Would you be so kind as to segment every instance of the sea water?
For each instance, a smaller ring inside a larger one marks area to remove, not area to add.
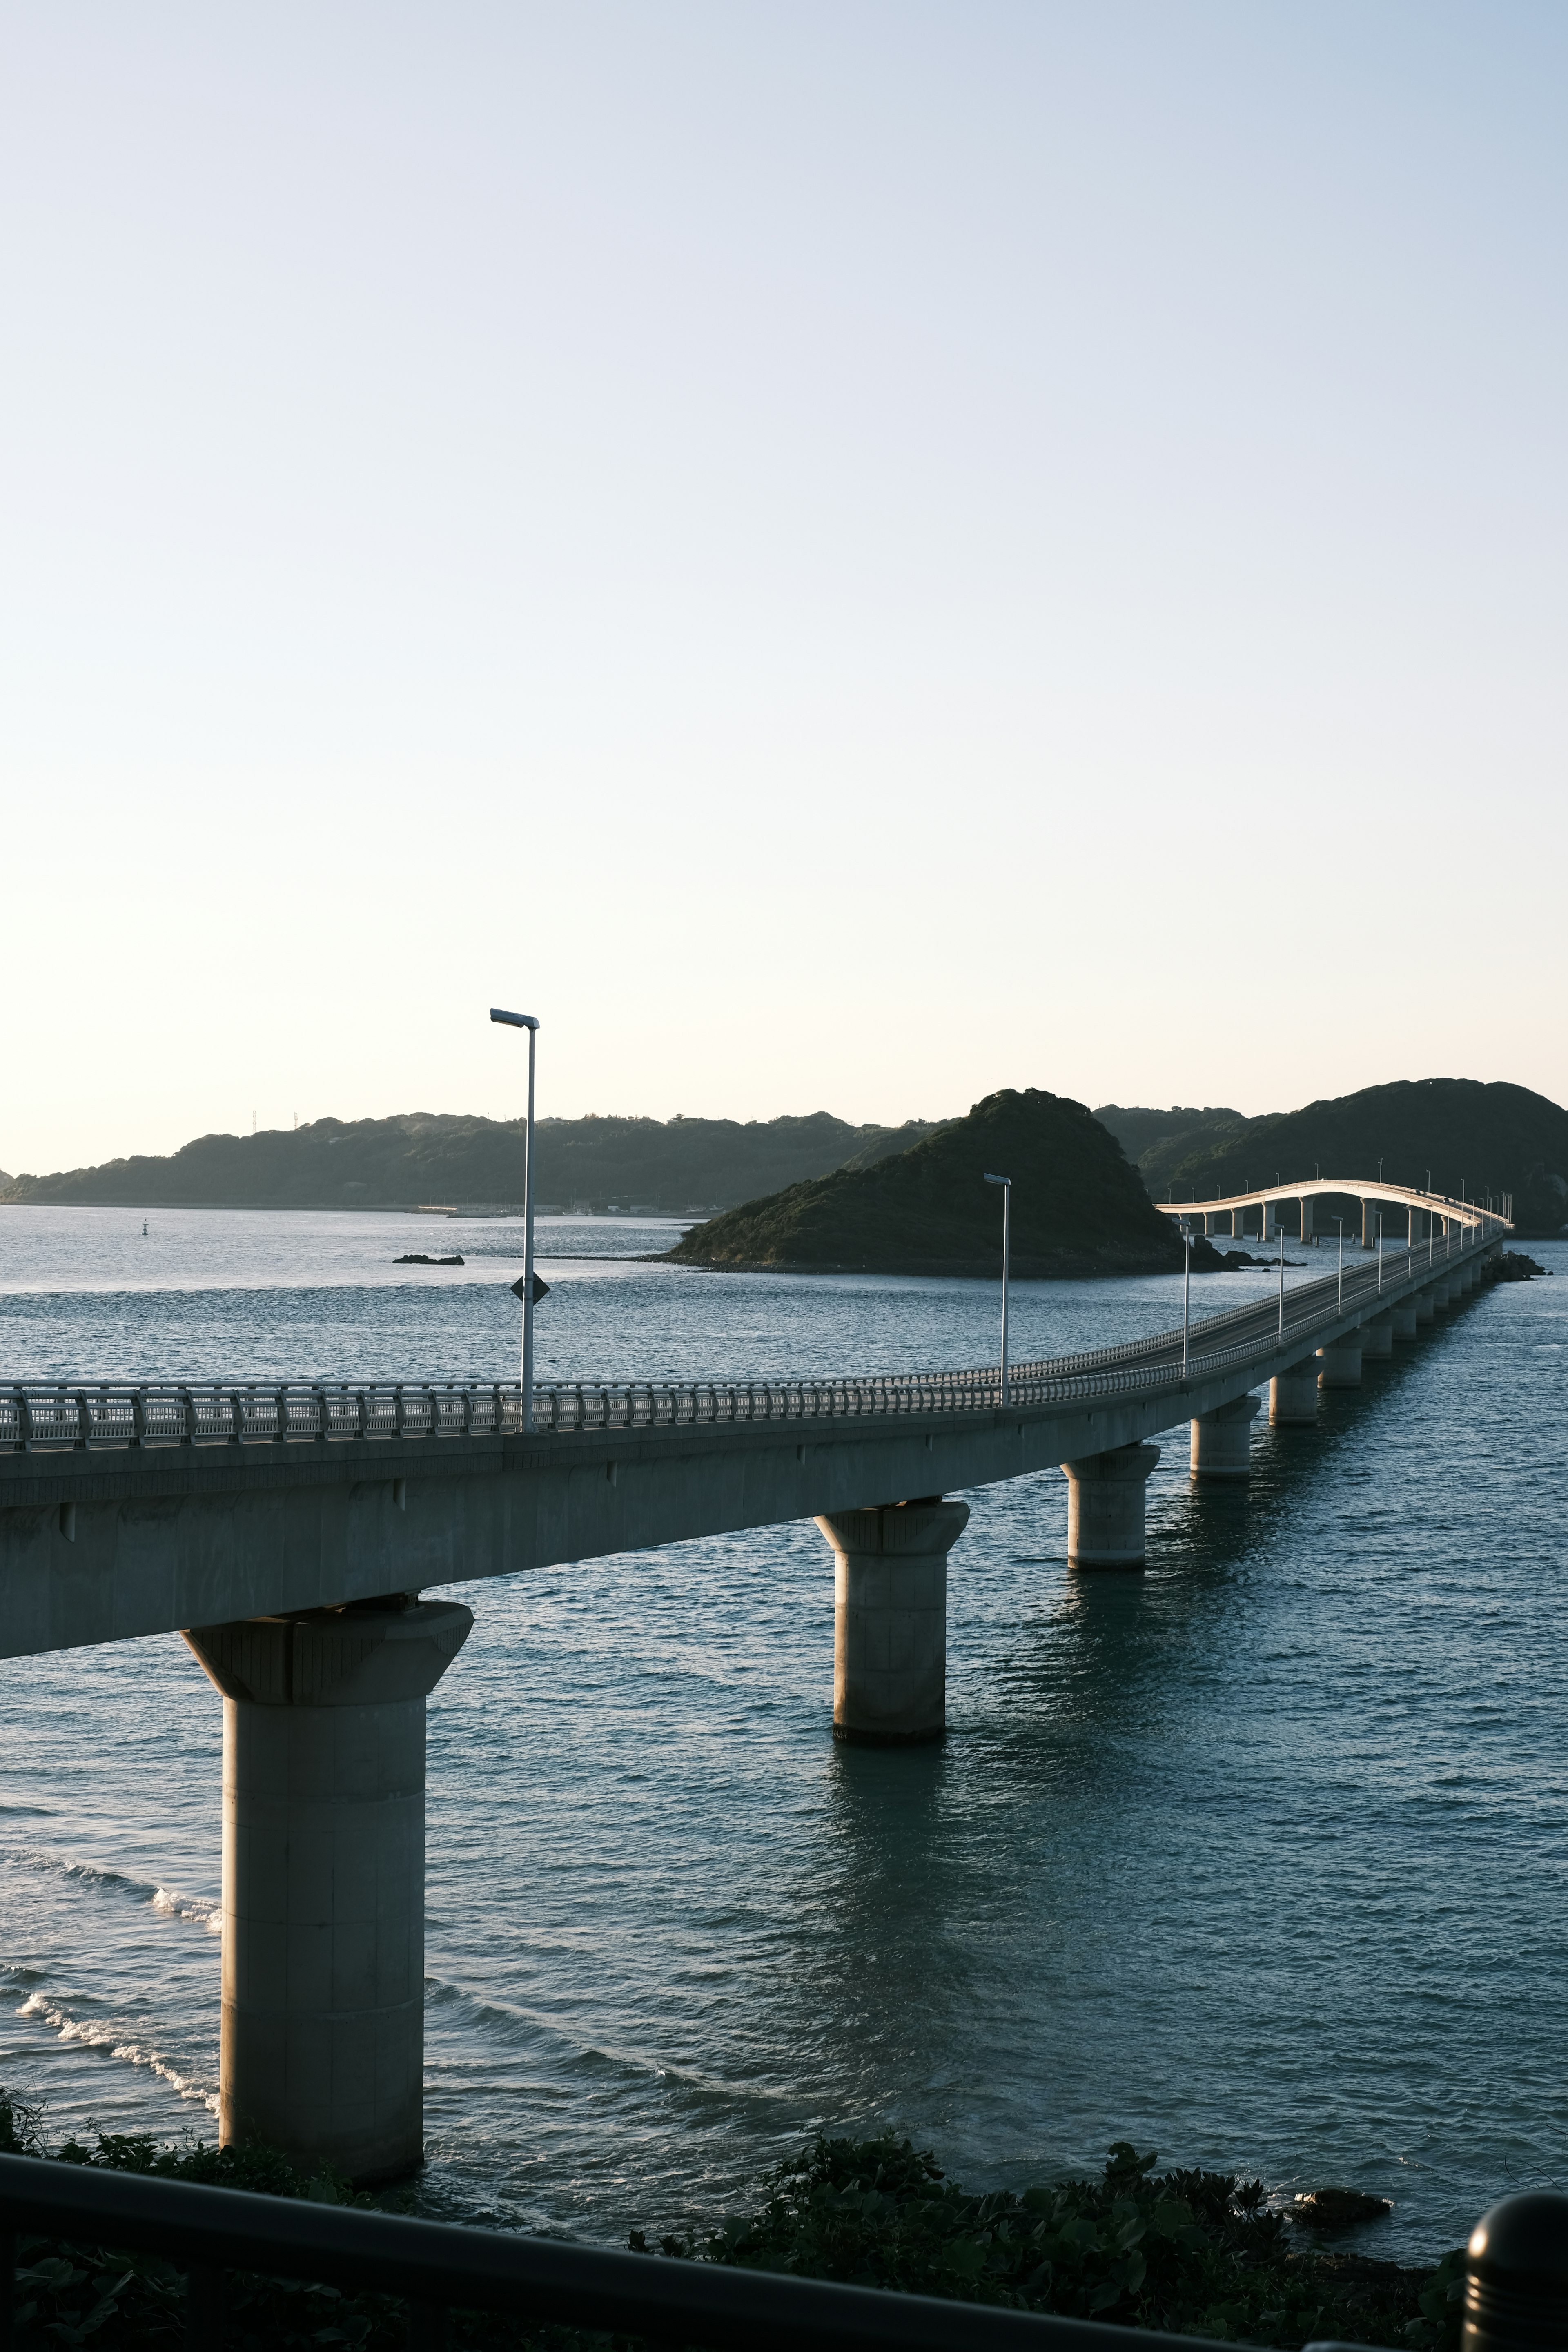
[[[744,2209],[763,2169],[816,2132],[907,2131],[969,2186],[1016,2185],[1098,2167],[1110,2139],[1262,2178],[1276,2198],[1331,2180],[1394,2199],[1365,2249],[1416,2259],[1456,2242],[1496,2194],[1563,2178],[1568,2059],[1562,1912],[1565,1849],[1563,1415],[1568,1284],[1497,1286],[1448,1311],[1352,1391],[1324,1395],[1316,1431],[1256,1429],[1248,1487],[1194,1489],[1179,1427],[1150,1483],[1148,1570],[1074,1574],[1065,1564],[1066,1483],[1054,1472],[968,1493],[971,1523],[950,1561],[949,1738],[939,1748],[877,1752],[832,1743],[832,1557],[809,1521],[452,1588],[475,1609],[474,1633],[430,1701],[426,2210],[603,2240]],[[48,2103],[52,2127],[212,2134],[217,2059],[220,1702],[176,1634],[0,1664],[0,2080]],[[412,1217],[151,1212],[105,1210],[0,1210],[0,1377],[509,1378],[518,1358],[517,1226]],[[542,1225],[541,1377],[736,1378],[951,1368],[995,1360],[996,1291],[987,1283],[715,1276],[650,1263],[675,1228],[573,1218]],[[1019,1360],[1170,1328],[1181,1316],[1181,1277],[1015,1286],[1014,1349]],[[1272,1275],[1195,1277],[1194,1313],[1241,1302]],[[395,1267],[405,1251],[457,1249],[463,1268]],[[1297,1249],[1306,1280],[1332,1260]]]

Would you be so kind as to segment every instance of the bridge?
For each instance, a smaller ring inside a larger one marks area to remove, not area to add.
[[[365,2182],[402,2176],[422,2148],[425,1703],[474,1622],[462,1603],[421,1601],[421,1590],[815,1516],[836,1559],[834,1733],[846,1740],[893,1746],[941,1738],[945,1723],[947,1559],[970,1515],[947,1494],[1060,1465],[1068,1480],[1068,1555],[1079,1570],[1134,1569],[1145,1560],[1144,1494],[1160,1433],[1188,1421],[1194,1478],[1245,1480],[1262,1387],[1275,1425],[1310,1427],[1322,1390],[1345,1387],[1486,1279],[1510,1224],[1491,1208],[1427,1202],[1426,1228],[1401,1247],[1266,1296],[1139,1340],[1012,1369],[795,1382],[538,1384],[528,1414],[516,1384],[20,1383],[0,1388],[0,1654],[14,1657],[179,1630],[225,1700],[220,2124],[224,2139],[258,2137]]]
[[[1414,1188],[1356,1178],[1314,1179],[1274,1184],[1209,1201],[1154,1203],[1163,1214],[1195,1227],[1200,1217],[1202,1234],[1211,1237],[1218,1229],[1218,1221],[1228,1216],[1231,1237],[1237,1240],[1251,1234],[1251,1214],[1258,1212],[1258,1236],[1266,1242],[1274,1241],[1282,1230],[1279,1211],[1288,1204],[1295,1208],[1294,1234],[1306,1245],[1321,1238],[1313,1229],[1318,1204],[1330,1198],[1355,1200],[1359,1207],[1360,1244],[1364,1250],[1375,1249],[1381,1233],[1402,1231],[1412,1249],[1435,1236],[1458,1232],[1472,1234],[1511,1224],[1511,1195],[1488,1196],[1481,1202],[1439,1195]],[[1384,1211],[1391,1207],[1398,1213],[1394,1226],[1389,1226]]]

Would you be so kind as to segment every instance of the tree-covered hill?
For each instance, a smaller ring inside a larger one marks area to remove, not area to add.
[[[203,1137],[167,1157],[137,1157],[49,1176],[19,1175],[0,1188],[0,1202],[362,1208],[516,1203],[522,1189],[521,1124],[460,1116],[411,1114],[377,1120],[319,1120],[298,1129]],[[704,1212],[825,1173],[852,1158],[903,1150],[932,1130],[918,1120],[899,1128],[852,1125],[826,1113],[766,1121],[596,1117],[537,1121],[536,1200],[542,1204]]]
[[[1129,1160],[1140,1166],[1156,1147],[1165,1148],[1183,1140],[1195,1150],[1201,1141],[1217,1139],[1231,1128],[1247,1125],[1243,1114],[1231,1108],[1172,1107],[1169,1110],[1108,1104],[1096,1108],[1093,1115],[1117,1139]]]
[[[1012,1265],[1019,1276],[1164,1271],[1182,1263],[1181,1240],[1156,1211],[1116,1140],[1081,1104],[1035,1089],[997,1092],[900,1155],[793,1185],[692,1229],[671,1254],[676,1262],[710,1266],[960,1275],[994,1274],[1001,1265],[1002,1194],[983,1181],[987,1171],[1012,1176]]]
[[[1526,1237],[1550,1237],[1568,1228],[1568,1111],[1522,1086],[1434,1077],[1378,1086],[1289,1112],[1241,1120],[1212,1131],[1177,1131],[1153,1141],[1140,1154],[1139,1168],[1152,1197],[1203,1200],[1297,1177],[1377,1176],[1400,1183],[1470,1198],[1511,1192],[1517,1228]]]

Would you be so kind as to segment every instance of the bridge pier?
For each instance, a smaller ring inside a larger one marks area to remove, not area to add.
[[[1250,1475],[1250,1424],[1260,1410],[1260,1400],[1250,1393],[1191,1421],[1190,1475],[1195,1479],[1245,1480]]]
[[[1300,1214],[1300,1240],[1303,1245],[1310,1245],[1313,1239],[1313,1196],[1302,1196],[1299,1203]]]
[[[1069,1486],[1068,1550],[1068,1563],[1084,1568],[1142,1566],[1146,1558],[1145,1491],[1147,1479],[1160,1458],[1161,1449],[1151,1443],[1135,1443],[1061,1465]]]
[[[224,2145],[254,2138],[279,2147],[308,2173],[329,2165],[362,2184],[397,2178],[417,2167],[423,2152],[426,1699],[466,1638],[474,1620],[466,1606],[392,1599],[186,1630],[184,1638],[225,1699],[220,2137]]]
[[[939,1740],[945,1732],[945,1644],[947,1556],[969,1519],[967,1504],[935,1498],[818,1516],[816,1523],[836,1554],[834,1738],[851,1744],[903,1745]]]
[[[1362,1327],[1360,1334],[1361,1350],[1363,1360],[1368,1358],[1391,1358],[1393,1353],[1394,1320],[1393,1313],[1387,1313]]]
[[[1246,1238],[1247,1206],[1243,1206],[1231,1211],[1231,1238],[1237,1242]]]
[[[1416,1293],[1412,1302],[1412,1310],[1418,1325],[1431,1325],[1435,1317],[1435,1303],[1431,1288],[1428,1286]]]
[[[1352,1389],[1362,1386],[1362,1358],[1361,1333],[1357,1331],[1346,1335],[1328,1346],[1318,1349],[1319,1386],[1327,1390]]]
[[[1362,1217],[1361,1244],[1363,1250],[1370,1251],[1375,1250],[1377,1240],[1377,1219],[1381,1207],[1380,1203],[1371,1198],[1361,1201]]]
[[[1394,1334],[1398,1339],[1415,1338],[1417,1325],[1417,1313],[1415,1302],[1407,1299],[1393,1308],[1389,1318]]]
[[[1269,1388],[1269,1419],[1272,1426],[1316,1425],[1319,1405],[1317,1361],[1315,1358],[1271,1378]]]

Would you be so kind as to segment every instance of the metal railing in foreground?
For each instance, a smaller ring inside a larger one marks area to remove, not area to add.
[[[641,2339],[649,2346],[709,2347],[717,2352],[1196,2352],[1208,2339],[582,2246],[8,2155],[0,2157],[0,2352],[16,2346],[16,2239],[23,2235],[158,2256],[186,2273],[187,2345],[195,2352],[217,2352],[223,2342],[224,2273],[236,2271],[391,2295],[407,2303],[409,2347],[438,2352],[451,2309],[505,2313],[528,2327],[559,2324]],[[1507,2197],[1483,2216],[1469,2241],[1461,2352],[1558,2352],[1568,2338],[1568,2194],[1541,2190]],[[1339,2352],[1324,2343],[1306,2352]]]
[[[1202,2339],[595,2248],[62,2164],[55,2160],[3,2155],[0,2171],[0,2347],[14,2345],[16,2236],[22,2234],[158,2255],[187,2273],[188,2347],[222,2345],[222,2273],[236,2270],[402,2297],[409,2305],[408,2344],[430,2352],[444,2343],[446,2313],[453,2308],[507,2313],[527,2326],[566,2325],[641,2339],[662,2347],[712,2347],[714,2352],[1194,2352]]]
[[[520,1434],[523,1426],[519,1383],[263,1383],[224,1381],[211,1383],[22,1382],[0,1388],[0,1451],[76,1450]],[[1180,1328],[1103,1349],[1013,1367],[1009,1402],[1026,1408],[1131,1394],[1177,1394],[1193,1381],[1275,1353],[1282,1341],[1304,1346],[1344,1309],[1380,1308],[1492,1245],[1489,1236],[1430,1258],[1423,1252],[1334,1274],[1191,1323],[1184,1380]],[[534,1427],[540,1434],[782,1421],[838,1421],[863,1417],[984,1412],[1001,1403],[999,1371],[995,1367],[942,1373],[796,1381],[543,1383],[534,1390]]]

